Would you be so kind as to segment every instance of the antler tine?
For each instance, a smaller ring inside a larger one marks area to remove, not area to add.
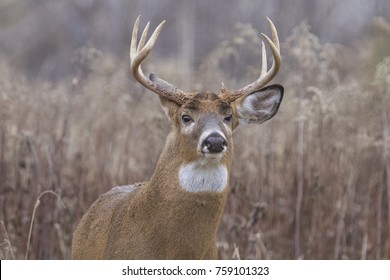
[[[267,63],[267,58],[265,45],[263,40],[262,42],[262,67],[260,76],[264,75],[266,73],[268,68]]]
[[[155,44],[163,26],[165,24],[165,20],[159,24],[152,34],[149,40],[146,41],[147,34],[149,29],[149,21],[147,24],[142,33],[138,46],[137,45],[138,32],[140,16],[138,16],[136,20],[134,25],[130,47],[130,65],[132,74],[135,79],[142,85],[152,91],[156,93],[160,96],[166,98],[179,104],[183,104],[190,96],[189,94],[188,96],[182,91],[170,84],[161,79],[157,78],[154,74],[151,74],[149,78],[146,77],[141,68],[141,64],[149,54],[153,48]]]
[[[146,39],[150,24],[150,22],[148,22],[144,29],[139,42],[137,49],[137,51],[139,51],[144,47]]]
[[[269,19],[271,18],[266,17],[268,22],[269,22],[270,28],[271,28],[272,36],[273,41],[277,49],[278,50],[280,51],[279,39],[278,37],[277,30],[275,26],[271,20]]]
[[[139,22],[140,16],[138,16],[135,22],[133,29],[131,42],[130,47],[130,62],[132,62],[133,61],[135,56],[136,56],[137,51],[137,47],[136,45],[137,41],[138,33]]]
[[[262,62],[261,73],[258,79],[252,83],[244,87],[229,94],[221,94],[222,98],[229,102],[232,102],[238,99],[262,88],[275,77],[279,70],[281,65],[280,47],[279,42],[277,31],[272,21],[267,17],[271,29],[273,41],[264,33],[260,33],[269,46],[273,55],[273,62],[271,68],[268,70],[265,44],[262,41]]]

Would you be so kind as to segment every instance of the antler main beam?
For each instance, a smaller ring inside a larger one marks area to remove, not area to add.
[[[252,83],[238,90],[234,91],[230,93],[225,89],[223,85],[221,90],[222,92],[220,96],[229,103],[234,101],[242,97],[250,94],[262,88],[274,78],[280,69],[281,63],[280,46],[277,31],[272,21],[267,17],[272,33],[272,41],[268,36],[263,33],[261,33],[267,43],[270,47],[273,55],[273,63],[270,69],[268,71],[267,61],[267,57],[266,50],[264,42],[262,42],[262,64],[261,73],[258,79]]]
[[[152,91],[156,93],[160,96],[166,98],[179,104],[184,104],[191,96],[191,94],[187,94],[183,91],[178,89],[177,88],[161,79],[157,78],[154,74],[150,74],[149,77],[150,78],[146,77],[142,70],[141,64],[146,58],[149,54],[153,48],[155,44],[163,26],[165,21],[160,23],[152,34],[149,40],[146,43],[146,39],[149,28],[150,23],[148,22],[142,33],[138,46],[137,45],[138,32],[140,16],[138,16],[134,25],[130,47],[130,65],[132,74],[135,79],[142,85]]]

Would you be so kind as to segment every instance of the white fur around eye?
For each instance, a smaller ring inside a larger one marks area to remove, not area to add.
[[[222,192],[226,188],[228,181],[228,172],[226,166],[221,164],[212,167],[200,165],[201,164],[194,162],[196,163],[191,163],[181,166],[179,172],[179,180],[181,187],[185,190],[189,192]]]
[[[193,122],[192,122],[189,124],[184,126],[183,129],[183,133],[185,134],[189,134],[193,133],[195,127],[195,123]]]

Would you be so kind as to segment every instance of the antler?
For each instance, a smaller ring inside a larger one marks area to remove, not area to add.
[[[142,85],[152,91],[156,93],[160,96],[166,98],[179,104],[184,104],[188,99],[192,97],[192,94],[185,93],[184,91],[178,89],[174,86],[163,80],[158,78],[151,72],[148,79],[142,71],[141,64],[144,60],[149,54],[153,48],[163,26],[165,21],[161,22],[157,27],[151,36],[149,40],[145,43],[149,27],[149,21],[142,33],[140,40],[137,47],[137,42],[139,22],[140,16],[138,16],[134,25],[131,42],[130,49],[130,65],[132,74],[135,79]]]
[[[278,38],[277,31],[272,21],[267,17],[272,33],[272,40],[265,34],[261,33],[267,43],[270,47],[273,55],[273,63],[268,72],[267,67],[267,62],[266,51],[264,42],[262,42],[262,64],[261,73],[258,79],[252,83],[238,90],[234,91],[230,93],[226,90],[223,84],[222,85],[220,97],[224,100],[230,103],[237,99],[250,94],[260,89],[273,79],[280,69],[281,63],[280,47]]]
[[[157,77],[152,72],[148,79],[143,72],[141,66],[141,64],[149,54],[153,48],[158,37],[165,22],[165,20],[159,24],[146,43],[146,39],[149,28],[149,21],[143,31],[137,47],[138,28],[140,16],[138,16],[134,25],[130,48],[130,64],[132,74],[137,81],[145,87],[161,96],[181,105],[194,96],[194,93],[187,93],[179,89],[167,82]],[[266,51],[264,42],[262,42],[262,64],[261,73],[258,79],[252,83],[238,90],[232,92],[228,92],[222,83],[220,98],[230,103],[242,97],[250,94],[260,89],[273,79],[278,72],[281,65],[280,46],[276,28],[270,19],[267,17],[272,33],[272,40],[266,35],[261,33],[267,43],[270,47],[273,55],[273,63],[270,69],[268,71],[267,62]]]

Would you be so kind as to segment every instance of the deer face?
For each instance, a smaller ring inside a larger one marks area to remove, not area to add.
[[[232,151],[232,133],[239,125],[252,124],[259,124],[273,117],[276,113],[282,100],[283,92],[283,88],[278,85],[273,85],[255,92],[233,102],[229,103],[221,99],[218,95],[209,92],[203,93],[199,93],[182,105],[179,105],[161,97],[162,106],[172,122],[178,143],[178,148],[184,163],[193,162],[197,161],[203,164],[216,164],[229,159]]]
[[[233,110],[230,104],[222,100],[215,93],[199,93],[182,105],[178,105],[167,100],[161,99],[163,107],[167,113],[174,127],[174,131],[177,135],[179,152],[183,157],[183,162],[191,162],[198,161],[204,164],[215,163],[219,163],[231,149],[233,122]]]

